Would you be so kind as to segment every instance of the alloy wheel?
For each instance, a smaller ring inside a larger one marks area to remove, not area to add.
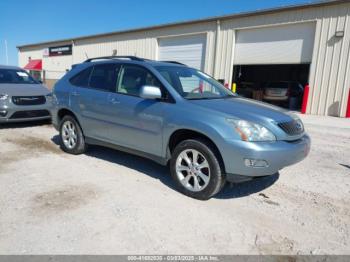
[[[68,149],[72,149],[76,146],[78,137],[77,134],[75,126],[71,121],[65,121],[63,125],[62,126],[62,139],[64,144]]]
[[[210,169],[209,164],[206,158],[198,151],[194,149],[186,149],[179,154],[176,161],[176,173],[179,180],[182,185],[187,189],[193,192],[197,192],[201,191],[209,184],[210,178]]]

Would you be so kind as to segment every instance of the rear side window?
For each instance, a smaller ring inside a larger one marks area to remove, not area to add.
[[[89,83],[89,80],[92,69],[92,67],[88,67],[90,68],[85,69],[76,75],[74,76],[70,79],[70,83],[76,86],[83,87],[88,87]]]
[[[115,92],[120,66],[121,65],[115,64],[102,64],[98,65],[95,65],[93,69],[92,73],[90,77],[89,87],[96,89],[107,91]]]

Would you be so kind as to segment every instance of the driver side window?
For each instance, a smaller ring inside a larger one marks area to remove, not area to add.
[[[146,69],[142,67],[138,66],[130,65],[124,65],[118,83],[117,88],[117,92],[123,94],[134,96],[139,96],[140,90],[142,86],[147,85],[161,87],[161,83]]]

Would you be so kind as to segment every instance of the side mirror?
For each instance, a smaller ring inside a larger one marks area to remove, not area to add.
[[[162,96],[160,88],[155,86],[150,86],[144,85],[146,86],[142,86],[140,92],[140,97],[146,99],[158,99],[162,98]]]

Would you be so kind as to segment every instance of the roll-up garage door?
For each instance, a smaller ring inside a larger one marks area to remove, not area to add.
[[[159,39],[159,49],[158,60],[163,61],[177,61],[197,69],[203,69],[204,65],[204,59],[206,38],[205,35],[194,35],[196,36],[173,37],[167,38],[163,38]]]
[[[315,33],[315,23],[312,22],[308,23],[302,23],[269,27],[250,29],[238,30],[236,36],[236,40],[234,60],[234,64],[246,65],[253,64],[290,64],[311,63],[312,57]]]

